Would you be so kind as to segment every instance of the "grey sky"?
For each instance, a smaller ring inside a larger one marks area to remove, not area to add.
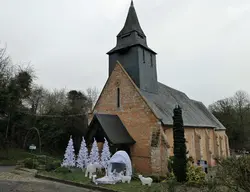
[[[149,47],[158,53],[157,58],[158,81],[186,93],[190,98],[202,101],[207,105],[217,100],[233,95],[235,91],[241,89],[250,93],[250,36],[250,0],[244,0],[134,0],[135,7],[142,27],[147,37]],[[106,52],[115,46],[116,36],[124,24],[129,6],[131,0],[23,0],[0,0],[0,40],[2,44],[7,43],[8,51],[15,63],[26,62],[30,61],[35,70],[38,77],[37,83],[51,89],[56,88],[79,89],[84,90],[88,87],[97,87],[100,91],[107,79],[108,71],[108,59]]]

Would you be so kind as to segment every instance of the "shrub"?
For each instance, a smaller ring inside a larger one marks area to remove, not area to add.
[[[36,169],[38,165],[38,161],[37,163],[36,159],[31,158],[27,158],[23,160],[24,167],[31,169]]]
[[[205,182],[206,174],[203,170],[202,167],[196,166],[189,164],[187,166],[187,183],[197,185],[203,185]]]
[[[169,172],[167,175],[167,179],[170,180],[176,180],[176,178],[173,172]]]
[[[61,166],[61,162],[57,160],[55,160],[53,161],[47,162],[45,168],[46,171],[52,171],[60,167]]]
[[[174,114],[173,119],[173,128],[174,150],[173,170],[173,171],[178,182],[185,182],[187,179],[187,159],[186,155],[187,153],[185,140],[183,123],[182,112],[180,105],[173,110]]]
[[[172,172],[173,170],[173,164],[174,156],[172,156],[168,158],[168,172]]]
[[[241,190],[250,191],[250,156],[242,156],[238,158],[234,157],[231,157],[226,159],[220,160],[217,159],[217,165],[218,163],[216,174],[216,178],[219,182],[222,185],[227,187],[232,191],[237,191]]]
[[[163,181],[167,178],[163,176],[151,175],[153,176],[147,176],[150,177],[153,179],[153,182],[158,183]],[[145,177],[147,177],[146,175]]]

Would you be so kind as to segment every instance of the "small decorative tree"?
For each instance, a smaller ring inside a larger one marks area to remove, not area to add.
[[[95,164],[93,163],[97,163],[100,164],[99,153],[99,152],[96,140],[94,138],[94,142],[93,142],[90,154],[90,163]]]
[[[88,150],[86,146],[86,143],[84,137],[82,137],[82,140],[79,152],[77,158],[76,165],[77,167],[82,169],[87,167],[87,166],[89,162],[89,157]]]
[[[63,161],[61,165],[63,167],[65,167],[70,168],[75,167],[75,155],[73,143],[72,136],[70,136],[70,141],[69,139],[68,145],[66,149],[66,152],[65,152]]]
[[[183,122],[182,115],[182,111],[179,105],[172,111],[174,112],[173,121],[173,127],[174,147],[174,151],[173,170],[174,174],[177,179],[178,182],[185,182],[187,177],[187,165],[186,148],[184,132]]]
[[[107,169],[108,165],[111,155],[107,139],[105,137],[104,139],[105,141],[103,147],[101,157],[101,165],[105,168],[106,172],[106,176],[107,174]]]

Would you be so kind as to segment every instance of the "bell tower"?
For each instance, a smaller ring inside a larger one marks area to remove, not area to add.
[[[156,68],[156,53],[148,47],[147,43],[147,39],[140,25],[136,12],[133,1],[131,3],[126,20],[124,26],[117,36],[117,43],[115,47],[107,53],[109,56],[109,75],[111,74],[115,66],[117,59],[121,63],[124,68],[138,87],[138,88],[151,93],[157,93],[158,89],[157,73]]]

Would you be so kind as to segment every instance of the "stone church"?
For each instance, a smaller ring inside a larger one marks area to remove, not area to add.
[[[225,128],[208,110],[202,102],[190,99],[186,94],[161,83],[157,79],[156,52],[149,48],[147,42],[147,38],[141,27],[132,0],[124,26],[117,36],[117,45],[107,53],[109,57],[109,76],[96,104],[93,110],[89,115],[89,126],[87,136],[87,140],[92,141],[95,137],[100,148],[102,144],[104,135],[107,138],[111,146],[112,151],[123,150],[127,151],[131,158],[133,166],[137,172],[145,174],[163,174],[167,172],[167,158],[173,155],[173,110],[176,105],[180,105],[183,112],[183,117],[187,150],[188,150],[188,156],[193,158],[196,163],[199,160],[206,160],[210,165],[214,157],[223,156],[229,156],[229,149],[228,138],[225,132]]]

